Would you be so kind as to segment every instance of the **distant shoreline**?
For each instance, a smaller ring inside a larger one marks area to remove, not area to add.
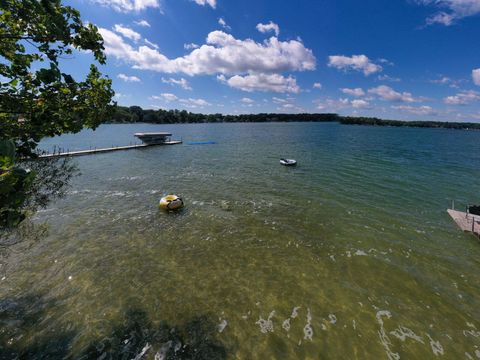
[[[218,114],[205,114],[193,113],[182,110],[145,110],[137,106],[127,107],[118,106],[110,121],[104,122],[109,124],[128,123],[174,124],[191,123],[250,123],[273,122],[335,122],[346,125],[360,125],[381,126],[404,127],[427,128],[439,128],[465,130],[480,130],[480,123],[467,123],[451,122],[429,121],[413,121],[389,120],[372,117],[359,117],[343,116],[333,113],[318,113],[282,114],[270,113],[229,115]]]

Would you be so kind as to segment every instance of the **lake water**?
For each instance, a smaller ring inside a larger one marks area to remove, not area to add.
[[[105,125],[96,130],[43,141],[43,149],[57,145],[71,150],[134,143],[134,131],[170,131],[185,144],[86,156],[74,159],[82,174],[75,178],[67,196],[36,215],[35,222],[48,224],[48,234],[38,241],[14,246],[0,262],[0,357],[9,358],[19,354],[30,359],[40,358],[217,359],[480,359],[480,240],[457,229],[445,210],[455,198],[459,207],[480,200],[480,132],[430,129],[349,126],[332,123],[269,123],[265,124]],[[187,207],[180,213],[167,213],[157,209],[160,196],[171,193],[183,196]],[[281,157],[297,158],[297,168],[285,168],[278,163]],[[209,145],[187,145],[196,141],[215,141]]]

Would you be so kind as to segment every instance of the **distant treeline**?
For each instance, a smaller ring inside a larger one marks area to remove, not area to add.
[[[209,114],[193,113],[182,110],[145,110],[138,106],[125,107],[121,106],[117,106],[112,119],[109,123],[143,123],[166,124],[189,123],[200,123],[269,122],[337,122],[348,125],[368,125],[381,126],[441,128],[462,129],[473,129],[480,130],[480,123],[437,122],[431,121],[411,121],[385,120],[377,118],[361,117],[347,117],[332,113],[311,113],[289,114],[264,113],[254,114],[224,115],[219,113],[215,114]]]
[[[113,119],[109,122],[118,123],[134,123],[138,122],[164,124],[189,123],[242,122],[290,122],[294,121],[299,122],[333,122],[338,121],[338,114],[269,114],[266,113],[256,114],[224,115],[219,113],[215,114],[209,114],[193,113],[182,110],[145,110],[138,106],[125,107],[117,106]]]
[[[389,120],[381,119],[377,118],[361,117],[350,117],[338,116],[338,121],[343,124],[350,125],[363,125],[384,126],[407,127],[437,128],[462,129],[469,130],[471,129],[480,130],[480,123],[467,123],[451,122],[429,121],[411,121]]]

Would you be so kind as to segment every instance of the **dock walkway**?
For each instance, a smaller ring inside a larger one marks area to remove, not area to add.
[[[452,218],[461,230],[466,232],[470,232],[480,237],[480,215],[475,215],[468,213],[451,209],[448,209],[447,212]]]
[[[164,142],[160,144],[137,144],[133,145],[121,146],[106,148],[93,149],[74,151],[58,152],[50,154],[43,154],[39,155],[39,158],[48,158],[76,156],[80,156],[110,152],[117,151],[121,151],[133,149],[142,148],[160,145],[170,145],[181,144],[183,141],[178,140],[176,141],[170,141]]]

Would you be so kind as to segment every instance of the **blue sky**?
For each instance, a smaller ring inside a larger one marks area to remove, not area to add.
[[[83,19],[97,25],[104,38],[108,61],[101,71],[112,78],[119,105],[138,105],[144,108],[184,109],[194,112],[212,113],[305,112],[335,112],[344,115],[375,116],[392,119],[480,122],[480,47],[477,43],[480,32],[480,0],[308,0],[286,1],[260,0],[79,0],[65,2],[80,10]],[[90,54],[78,53],[74,60],[66,60],[63,66],[79,77],[85,74],[92,59]]]

